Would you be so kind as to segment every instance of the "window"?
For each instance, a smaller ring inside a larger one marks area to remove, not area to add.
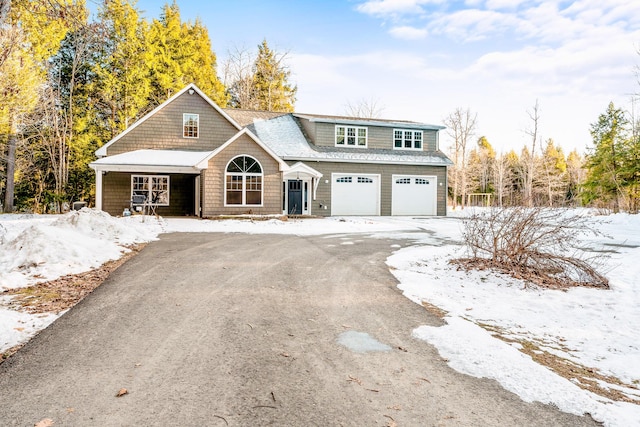
[[[225,189],[225,205],[254,206],[262,206],[262,193],[263,175],[261,166],[256,159],[248,156],[238,156],[230,161],[226,169],[225,180],[226,180]]]
[[[337,178],[336,181],[338,183],[351,183],[352,181],[352,177],[339,177],[341,178]]]
[[[421,150],[423,145],[423,132],[415,130],[400,130],[396,129],[394,132],[394,149]]]
[[[373,183],[373,179],[372,178],[362,177],[358,177],[357,180],[358,183]]]
[[[415,183],[418,185],[429,185],[429,180],[422,178],[416,178]]]
[[[396,184],[409,184],[411,183],[411,179],[409,178],[399,178],[397,179],[396,180]]]
[[[199,134],[199,114],[194,114],[184,113],[183,116],[183,137],[188,138],[198,138]]]
[[[367,145],[367,128],[363,127],[336,126],[335,131],[335,145],[338,146],[360,147],[365,148]]]
[[[132,175],[131,195],[133,200],[133,196],[145,196],[145,201],[160,206],[169,206],[169,176],[141,175]]]

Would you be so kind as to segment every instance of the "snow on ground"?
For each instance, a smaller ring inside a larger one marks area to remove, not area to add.
[[[550,403],[567,412],[578,414],[588,413],[608,426],[640,425],[640,312],[640,216],[622,214],[590,218],[608,237],[584,238],[585,247],[608,251],[611,256],[607,264],[611,290],[579,288],[563,291],[533,289],[516,280],[490,272],[463,272],[448,264],[449,259],[464,255],[464,248],[460,247],[461,225],[460,216],[469,215],[469,210],[452,212],[448,218],[419,218],[397,217],[311,219],[282,221],[276,218],[209,221],[184,218],[157,219],[149,216],[114,218],[100,212],[84,209],[61,216],[26,215],[0,215],[0,289],[22,287],[68,274],[89,270],[124,254],[127,245],[154,240],[159,233],[182,232],[228,232],[309,235],[361,235],[376,238],[407,238],[414,243],[406,248],[392,245],[394,252],[387,261],[406,296],[417,303],[428,302],[446,311],[445,325],[440,327],[423,326],[407,332],[434,345],[454,369],[474,376],[492,378],[527,401]],[[601,384],[621,391],[639,404],[614,402],[586,391],[535,362],[519,350],[517,342],[508,343],[495,337],[489,328],[508,340],[534,343],[540,350],[562,357],[619,379],[630,387]],[[31,315],[2,308],[2,296],[0,302],[0,352],[27,340],[56,319],[57,315]]]

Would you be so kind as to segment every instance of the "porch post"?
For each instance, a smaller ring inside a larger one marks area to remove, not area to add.
[[[96,168],[96,185],[95,198],[96,196],[95,205],[96,209],[101,210],[102,210],[102,197],[103,175],[103,171]]]

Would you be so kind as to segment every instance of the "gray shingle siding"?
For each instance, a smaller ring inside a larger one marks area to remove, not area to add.
[[[185,92],[134,128],[107,148],[107,155],[113,155],[141,149],[178,150],[187,150],[208,151],[216,149],[238,132],[238,131],[229,121],[198,95]],[[184,138],[182,134],[183,130],[183,113],[199,114],[199,138]]]
[[[331,216],[331,173],[377,174],[381,177],[380,212],[382,216],[391,216],[392,186],[392,175],[436,176],[438,185],[437,190],[437,216],[446,216],[446,193],[447,189],[446,174],[446,167],[438,166],[395,165],[381,164],[323,162],[304,162],[309,166],[323,174],[317,189],[316,198],[312,203],[311,215]],[[327,209],[321,209],[320,205],[327,206]],[[291,164],[296,162],[287,162]]]

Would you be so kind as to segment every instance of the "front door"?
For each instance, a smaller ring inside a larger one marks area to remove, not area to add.
[[[287,213],[293,215],[301,215],[303,211],[302,200],[302,180],[288,180],[288,208]]]

